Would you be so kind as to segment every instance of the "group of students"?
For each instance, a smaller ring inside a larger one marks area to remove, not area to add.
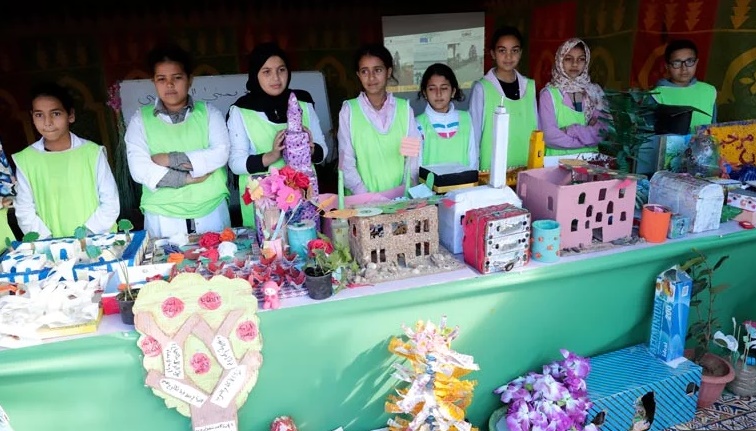
[[[365,45],[356,52],[354,67],[363,91],[355,98],[344,102],[339,113],[338,134],[339,164],[348,193],[382,192],[401,186],[408,168],[416,181],[420,164],[458,163],[476,170],[491,169],[493,111],[502,102],[511,116],[508,155],[509,166],[526,165],[530,133],[543,129],[548,155],[595,151],[599,142],[604,93],[589,77],[590,49],[581,39],[569,39],[558,49],[550,81],[537,97],[534,81],[516,71],[524,49],[522,36],[515,27],[503,27],[495,32],[488,47],[495,66],[472,86],[469,112],[456,109],[453,102],[463,100],[464,94],[452,70],[446,64],[433,64],[424,72],[418,95],[427,101],[425,111],[416,117],[408,101],[395,96],[386,89],[393,76],[393,58],[382,44]],[[227,167],[239,177],[241,194],[245,176],[282,166],[288,99],[293,91],[302,110],[303,125],[310,137],[312,162],[321,163],[329,153],[310,93],[289,88],[291,73],[286,53],[274,43],[262,43],[249,56],[247,92],[232,105],[226,117],[211,104],[190,97],[193,65],[190,54],[176,45],[158,46],[149,53],[148,62],[156,92],[155,104],[141,107],[129,120],[125,136],[127,158],[131,177],[142,186],[140,208],[144,215],[144,227],[153,238],[196,232],[219,231],[230,225]],[[16,166],[17,194],[15,202],[17,220],[22,232],[37,231],[42,238],[69,236],[82,224],[91,234],[112,231],[120,211],[117,187],[103,147],[72,134],[68,128],[75,119],[72,97],[58,84],[46,83],[32,90],[32,119],[41,139],[13,156]],[[692,41],[672,41],[664,54],[670,77],[659,84],[658,103],[697,106],[704,114],[694,117],[695,126],[715,119],[715,88],[694,79],[698,53]],[[399,149],[404,137],[421,138],[420,157],[404,157]],[[243,225],[253,225],[253,210],[242,204]]]

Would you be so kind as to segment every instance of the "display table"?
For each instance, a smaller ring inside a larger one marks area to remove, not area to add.
[[[449,324],[462,327],[453,349],[474,356],[481,369],[468,377],[479,381],[468,417],[478,427],[501,402],[491,392],[498,386],[559,356],[558,348],[567,348],[581,355],[593,355],[644,342],[648,336],[655,275],[690,256],[693,246],[715,259],[726,253],[731,257],[715,275],[715,283],[728,282],[732,287],[720,296],[717,307],[721,320],[752,318],[756,305],[753,264],[756,253],[756,231],[741,230],[733,223],[728,223],[718,232],[697,235],[659,245],[642,244],[605,253],[570,257],[549,265],[533,263],[516,272],[479,276],[470,269],[346,291],[319,303],[302,298],[286,300],[282,309],[260,313],[264,360],[257,384],[239,415],[239,430],[265,430],[277,415],[292,415],[303,431],[330,431],[342,425],[346,431],[366,431],[384,426],[388,415],[383,412],[384,400],[397,381],[391,377],[390,364],[394,357],[386,350],[390,337],[402,334],[401,325],[427,319],[435,321],[446,314]],[[15,350],[0,351],[0,401],[16,431],[147,430],[176,431],[190,430],[190,420],[169,409],[146,386],[135,332],[118,330],[117,323],[97,335]]]

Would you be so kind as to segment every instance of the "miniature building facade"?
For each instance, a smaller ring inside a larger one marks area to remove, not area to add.
[[[357,262],[363,267],[369,263],[384,264],[393,262],[399,265],[407,265],[417,259],[426,257],[438,252],[439,245],[438,224],[438,211],[436,205],[426,205],[389,214],[383,214],[367,217],[353,217],[349,219],[350,231],[350,249]]]
[[[600,242],[608,242],[631,236],[636,192],[636,182],[633,178],[615,179],[609,174],[579,174],[568,169],[557,167],[526,170],[518,175],[517,193],[523,201],[523,206],[531,212],[532,220],[552,219],[560,223],[560,240],[562,248],[570,248],[590,245],[595,237]]]

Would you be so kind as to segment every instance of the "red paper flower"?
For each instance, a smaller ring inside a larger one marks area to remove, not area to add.
[[[219,253],[217,249],[215,248],[211,248],[201,253],[200,256],[208,259],[213,263],[218,261],[219,257]]]
[[[245,204],[246,205],[250,205],[253,201],[251,195],[250,190],[247,188],[243,194],[242,197],[242,199]]]
[[[308,242],[307,246],[310,256],[314,256],[314,250],[320,249],[324,251],[325,254],[329,254],[333,252],[333,247],[332,243],[326,241],[321,239],[315,239]]]
[[[201,247],[206,248],[210,248],[217,247],[221,241],[219,233],[211,232],[203,233],[200,238],[198,243]]]
[[[310,180],[308,176],[300,172],[296,172],[293,179],[293,182],[295,186],[303,190],[305,190],[309,187],[310,183]]]

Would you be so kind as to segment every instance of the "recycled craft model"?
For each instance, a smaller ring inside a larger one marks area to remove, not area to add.
[[[431,322],[418,321],[413,329],[403,326],[407,341],[394,337],[389,344],[389,351],[410,361],[408,365],[396,363],[394,377],[410,384],[397,390],[395,395],[389,395],[385,408],[388,413],[395,413],[400,415],[388,421],[389,431],[433,431],[438,430],[461,431],[470,431],[475,429],[465,419],[465,411],[472,401],[473,389],[477,381],[463,381],[459,379],[471,371],[479,369],[472,356],[461,354],[450,349],[450,343],[457,337],[459,328],[448,328],[444,316],[438,327]]]
[[[177,409],[182,415],[191,417],[193,430],[237,430],[237,411],[245,402],[249,393],[255,384],[262,361],[261,351],[262,343],[257,314],[257,299],[249,293],[249,285],[246,280],[215,277],[207,281],[200,274],[182,273],[169,282],[153,281],[143,286],[134,307],[136,329],[140,334],[137,344],[144,354],[143,365],[147,372],[145,381],[155,394],[165,400],[166,406]]]

